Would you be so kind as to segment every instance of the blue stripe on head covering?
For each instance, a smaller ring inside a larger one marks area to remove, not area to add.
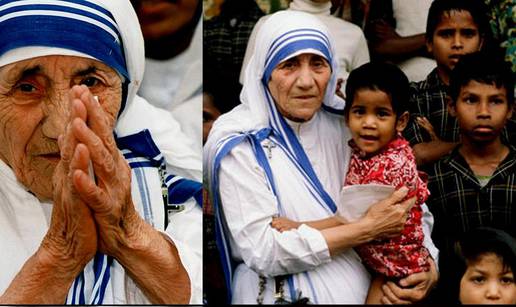
[[[319,50],[331,66],[332,58],[330,50],[328,37],[320,31],[312,29],[297,29],[285,33],[275,40],[271,45],[266,57],[264,74],[262,80],[263,84],[266,86],[275,67],[291,55],[304,49]]]
[[[13,49],[22,47],[35,46],[57,47],[77,51],[91,56],[95,58],[114,69],[122,76],[129,80],[121,39],[115,20],[109,11],[89,1],[79,0],[0,0],[0,35],[2,42],[0,46],[0,56]]]

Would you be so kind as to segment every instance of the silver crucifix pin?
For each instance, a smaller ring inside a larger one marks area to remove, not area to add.
[[[271,159],[272,157],[272,148],[275,148],[276,146],[272,141],[268,140],[263,144],[263,147],[267,149],[268,153],[268,158]]]

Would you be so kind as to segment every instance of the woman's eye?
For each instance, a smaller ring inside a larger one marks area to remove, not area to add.
[[[23,83],[18,86],[18,87],[20,91],[27,93],[31,93],[35,91],[36,91],[37,88],[33,85],[29,83]]]
[[[98,85],[98,84],[100,81],[100,80],[94,77],[88,77],[84,79],[79,83],[82,85],[86,85],[88,87],[92,87]]]
[[[322,67],[324,66],[324,62],[322,61],[314,61],[313,64],[315,67]]]

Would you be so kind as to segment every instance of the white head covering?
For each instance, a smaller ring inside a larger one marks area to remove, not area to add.
[[[262,79],[268,71],[287,59],[303,53],[314,53],[322,56],[330,62],[332,72],[331,77],[326,89],[323,104],[324,110],[340,114],[344,108],[345,101],[335,94],[338,71],[338,65],[334,50],[332,38],[326,26],[319,21],[317,17],[307,13],[288,10],[290,11],[280,11],[271,15],[261,27],[256,39],[255,49],[247,66],[244,77],[243,87],[240,97],[242,104],[236,107],[231,111],[219,117],[213,126],[204,149],[204,170],[211,170],[211,164],[215,157],[218,141],[230,134],[255,130],[270,126],[271,119],[278,113],[272,100],[268,88]],[[275,63],[274,67],[270,67]]]
[[[117,136],[121,137],[136,133],[146,129],[150,131],[154,141],[158,146],[167,161],[168,167],[173,173],[200,181],[202,171],[200,161],[200,153],[193,151],[193,142],[184,136],[178,124],[170,114],[152,106],[142,98],[136,95],[143,76],[145,59],[143,38],[137,16],[130,2],[126,0],[89,0],[73,1],[45,0],[22,0],[9,3],[5,5],[0,5],[0,14],[3,9],[13,9],[9,6],[36,5],[48,5],[80,7],[82,3],[96,5],[105,9],[111,14],[116,24],[115,26],[121,40],[126,68],[130,81],[128,85],[127,95],[124,108],[118,119],[115,129]],[[84,52],[65,48],[45,45],[41,46],[29,45],[10,50],[0,55],[0,67],[15,62],[41,56],[54,55],[66,55],[96,58]]]

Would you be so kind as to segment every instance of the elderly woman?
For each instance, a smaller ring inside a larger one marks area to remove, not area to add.
[[[205,166],[213,200],[217,211],[221,248],[227,260],[225,268],[233,303],[270,303],[284,301],[296,301],[316,303],[364,303],[371,278],[352,247],[371,240],[399,234],[413,199],[398,203],[406,196],[406,191],[397,191],[389,198],[376,204],[358,221],[319,231],[306,225],[292,231],[278,232],[270,226],[273,217],[282,216],[297,220],[317,220],[333,215],[350,158],[350,149],[347,145],[350,135],[339,112],[343,107],[343,101],[335,96],[337,68],[332,42],[327,29],[313,16],[299,12],[283,11],[272,15],[263,25],[258,34],[254,52],[246,71],[244,86],[241,95],[242,105],[216,120],[205,147]],[[383,303],[407,303],[422,299],[438,278],[433,261],[431,271],[414,274],[401,281],[402,288],[391,281],[384,286]],[[426,245],[436,258],[438,253],[430,240]],[[426,235],[429,236],[430,216],[426,216]]]
[[[0,247],[2,254],[0,265],[0,303],[92,304],[201,303],[201,211],[195,202],[200,200],[200,184],[173,174],[199,180],[201,176],[199,154],[189,149],[190,144],[170,115],[151,106],[135,95],[143,74],[143,41],[136,16],[128,0],[77,0],[21,1],[8,0],[0,2]]]

